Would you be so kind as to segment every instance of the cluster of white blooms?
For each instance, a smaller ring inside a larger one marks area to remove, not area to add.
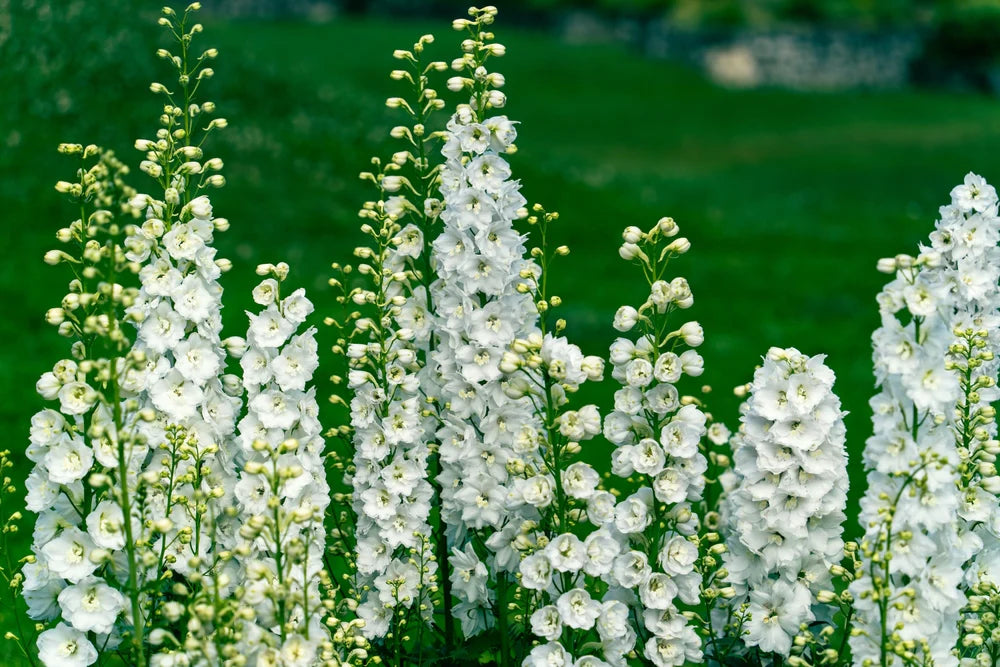
[[[412,224],[402,228],[396,221],[399,214],[384,200],[365,207],[378,228],[369,227],[374,245],[358,254],[367,261],[358,268],[377,277],[371,289],[356,288],[350,297],[357,303],[374,305],[376,316],[357,319],[354,335],[346,350],[350,365],[348,385],[353,395],[350,405],[354,447],[354,473],[348,478],[353,487],[353,503],[356,520],[356,566],[363,596],[357,615],[365,621],[364,632],[370,638],[388,634],[397,607],[419,610],[436,573],[429,521],[433,491],[428,476],[429,441],[437,425],[432,413],[426,410],[419,373],[422,367],[414,331],[400,322],[401,309],[408,297],[409,264],[421,257],[425,245],[420,230]],[[386,176],[380,173],[378,181],[383,184]]]
[[[515,341],[501,359],[500,368],[506,377],[506,395],[511,399],[530,398],[540,428],[535,437],[537,449],[519,448],[518,456],[507,463],[511,478],[508,507],[521,520],[515,531],[505,536],[497,562],[515,562],[523,591],[514,599],[528,600],[523,609],[513,605],[530,620],[531,633],[547,642],[524,657],[524,666],[544,665],[557,654],[570,661],[571,652],[563,642],[568,641],[573,653],[581,653],[594,630],[603,638],[598,622],[601,616],[600,594],[608,585],[601,580],[609,574],[611,561],[620,553],[618,541],[606,530],[598,529],[581,540],[589,502],[597,495],[601,475],[588,463],[574,458],[582,451],[580,444],[601,433],[601,420],[596,404],[569,409],[570,398],[584,382],[602,380],[605,362],[597,356],[585,356],[579,347],[557,334],[565,328],[565,320],[555,321],[555,333],[548,331],[548,314],[563,301],[557,296],[549,295],[537,276],[529,276],[524,284],[540,315],[540,331]],[[551,260],[570,251],[564,245],[549,251],[547,241],[549,224],[559,217],[536,204],[527,224],[537,226],[541,244],[532,250],[546,276],[550,272]],[[578,655],[584,664],[607,664],[595,656]],[[498,589],[499,607],[509,605],[504,587]]]
[[[97,646],[115,648],[120,644],[126,626],[118,621],[123,614],[134,625],[137,606],[128,611],[128,581],[137,564],[121,552],[134,524],[125,528],[123,518],[128,499],[114,487],[131,482],[118,473],[129,468],[120,448],[132,446],[131,432],[140,416],[120,406],[121,374],[135,362],[123,324],[123,311],[135,297],[135,290],[114,282],[119,274],[136,270],[125,258],[120,230],[132,218],[125,196],[133,194],[120,180],[127,169],[109,153],[102,154],[98,147],[63,144],[59,152],[83,157],[77,183],[60,182],[56,189],[71,196],[83,215],[56,236],[71,249],[48,252],[45,260],[53,265],[65,261],[79,265],[61,306],[48,311],[47,320],[73,341],[71,359],[61,360],[40,378],[35,388],[45,400],[59,402],[57,407],[42,410],[32,417],[27,457],[35,464],[26,482],[26,508],[38,514],[33,535],[33,558],[24,566],[22,591],[31,617],[38,621],[62,620],[38,636],[38,656],[45,665],[84,666],[97,661]]]
[[[918,655],[944,666],[958,664],[953,650],[958,638],[959,613],[966,601],[963,585],[963,564],[977,553],[997,553],[992,549],[983,550],[983,537],[995,544],[997,527],[981,520],[996,506],[993,469],[988,469],[985,484],[965,488],[958,467],[971,454],[969,442],[956,442],[957,406],[994,400],[996,328],[1000,272],[1000,226],[995,189],[971,173],[952,193],[951,205],[943,207],[930,243],[916,258],[902,256],[880,261],[880,270],[896,274],[879,295],[882,325],[873,335],[875,372],[882,391],[872,399],[874,435],[867,442],[868,489],[862,503],[864,576],[851,586],[857,600],[859,631],[850,640],[856,663],[886,655],[892,665],[899,655]],[[950,358],[961,350],[963,333],[992,327],[995,332],[984,340],[990,357],[986,384],[977,384],[972,402]],[[979,442],[990,443],[996,427],[989,425]],[[968,525],[956,521],[960,514]]]
[[[182,52],[176,58],[164,49],[159,54],[173,65],[184,93],[179,105],[163,84],[152,84],[153,91],[167,96],[156,139],[136,142],[145,157],[139,168],[158,183],[162,196],[129,194],[127,220],[98,209],[60,232],[60,239],[80,241],[85,268],[71,287],[73,298],[48,316],[74,342],[74,360],[62,362],[39,382],[39,390],[61,400],[62,415],[49,410],[32,421],[32,450],[54,474],[46,484],[31,485],[29,503],[41,512],[35,535],[39,554],[26,570],[26,595],[42,619],[60,615],[65,622],[39,636],[39,654],[45,665],[90,664],[98,651],[118,650],[138,665],[166,665],[216,652],[218,642],[207,649],[198,640],[207,617],[188,619],[188,635],[179,639],[161,629],[181,622],[187,606],[206,601],[197,591],[209,590],[215,603],[226,598],[236,585],[231,552],[237,533],[231,492],[236,482],[232,436],[241,403],[240,379],[225,373],[225,347],[221,339],[221,273],[230,266],[212,247],[214,231],[227,229],[227,221],[214,218],[205,189],[223,185],[221,160],[203,156],[204,134],[227,124],[216,118],[195,134],[215,105],[195,102],[190,80],[211,78],[212,49],[190,58],[190,42],[201,26],[190,21],[196,2],[180,17],[166,7],[159,22],[171,32]],[[58,188],[80,199],[82,208],[109,205],[92,191],[98,176],[80,171],[80,184],[61,184]],[[114,281],[125,271],[139,274],[140,289],[124,288]],[[55,264],[63,258],[54,250],[45,259]],[[127,334],[121,327],[127,320],[135,325]]]
[[[253,607],[256,617],[243,627],[246,655],[259,664],[280,664],[293,654],[303,664],[310,664],[320,655],[320,645],[328,636],[322,622],[323,611],[320,584],[325,545],[324,512],[331,498],[322,458],[324,446],[312,378],[319,362],[315,327],[296,333],[314,308],[301,288],[285,296],[280,291],[289,271],[286,263],[259,265],[257,274],[266,277],[253,291],[254,301],[264,309],[258,314],[249,314],[250,324],[240,362],[248,409],[238,426],[239,461],[244,465],[233,492],[240,508],[241,561],[242,603]]]
[[[165,545],[168,567],[184,575],[213,564],[209,558],[214,545],[228,549],[235,546],[236,524],[224,516],[236,480],[234,430],[240,408],[242,387],[238,377],[225,373],[226,353],[220,337],[221,327],[222,289],[217,280],[228,262],[218,259],[212,243],[214,230],[228,228],[227,220],[214,218],[208,196],[195,197],[172,216],[174,205],[142,194],[132,202],[146,212],[146,220],[127,240],[129,260],[142,263],[140,294],[128,312],[138,324],[136,349],[144,354],[145,365],[126,376],[127,395],[136,397],[143,407],[154,410],[158,418],[144,425],[145,442],[167,455],[149,457],[135,451],[140,474],[151,483],[168,479],[168,483],[155,487],[145,499],[144,516],[168,519],[172,525],[157,538]],[[183,443],[171,442],[166,433],[170,427],[183,427]],[[239,347],[243,341],[226,341]]]
[[[815,620],[814,606],[817,593],[832,589],[830,571],[843,557],[842,527],[848,486],[845,446],[846,433],[839,398],[833,393],[834,373],[825,365],[823,355],[808,357],[796,349],[771,348],[756,372],[741,419],[742,427],[733,441],[737,487],[727,496],[728,517],[732,530],[724,562],[740,599],[748,601],[744,643],[787,657],[801,625]]]
[[[504,76],[488,67],[506,48],[494,41],[495,7],[473,8],[452,27],[467,32],[446,87],[467,96],[438,133],[429,118],[445,106],[428,79],[449,65],[422,59],[429,35],[395,56],[391,79],[408,82],[414,95],[386,100],[410,118],[389,132],[404,147],[360,175],[378,190],[359,212],[368,241],[332,284],[345,311],[333,350],[347,370],[330,378],[347,390],[330,398],[350,415],[323,436],[313,379],[320,357],[304,289],[284,293],[288,264],[260,264],[247,336],[222,339],[222,274],[230,268],[212,244],[229,222],[214,215],[207,189],[224,185],[221,160],[204,155],[204,135],[227,124],[195,96],[217,52],[191,53],[197,1],[180,16],[166,7],[160,20],[180,50],[157,52],[176,71],[175,90],[152,84],[165,101],[156,138],[135,142],[157,194],[139,194],[124,184],[125,166],[96,147],[63,144],[59,151],[82,158],[76,181],[57,184],[81,210],[44,261],[74,267],[67,295],[45,318],[72,342],[70,354],[41,376],[35,389],[50,405],[31,417],[25,507],[38,515],[24,568],[0,571],[39,624],[35,650],[45,667],[88,667],[115,654],[135,667],[360,665],[485,662],[530,667],[680,667],[688,663],[972,667],[1000,664],[1000,442],[994,405],[1000,398],[1000,202],[994,189],[973,173],[956,187],[921,252],[878,262],[893,278],[878,296],[881,323],[872,338],[878,394],[870,400],[874,428],[863,457],[869,485],[861,504],[861,541],[843,543],[848,486],[844,415],[825,356],[772,347],[745,389],[738,434],[715,422],[701,398],[680,393],[681,381],[703,374],[703,327],[674,317],[694,304],[687,280],[668,276],[668,264],[691,247],[672,218],[624,230],[619,256],[641,268],[646,281],[641,305],[617,310],[609,358],[616,389],[612,411],[571,403],[585,382],[602,380],[606,364],[569,341],[553,312],[563,301],[548,291],[550,261],[570,250],[547,245],[553,214],[536,204],[530,214],[508,161],[518,132],[505,114]],[[613,447],[608,474],[584,459],[582,443],[603,436]],[[326,439],[341,436],[350,456],[325,451]],[[535,247],[513,226],[519,219],[534,227]],[[0,547],[21,516],[3,517]],[[0,507],[16,488],[3,472]],[[344,473],[335,490],[327,480],[327,465]],[[4,450],[0,472],[14,465]]]
[[[997,440],[996,412],[990,403],[996,399],[997,347],[991,338],[997,335],[997,318],[978,315],[961,330],[961,324],[955,327],[956,341],[949,349],[948,367],[959,376],[962,398],[956,407],[954,428],[959,460],[959,481],[962,500],[959,511],[961,539],[971,541],[976,549],[973,559],[965,564],[963,580],[967,603],[961,617],[959,651],[962,665],[992,664],[1000,649],[1000,631],[993,629],[1000,601],[1000,507],[998,503],[1000,484],[995,462],[1000,446]]]
[[[340,267],[344,280],[332,279],[331,284],[342,289],[338,301],[364,309],[350,313],[344,322],[328,319],[342,331],[336,347],[347,356],[349,404],[337,395],[332,400],[349,406],[353,451],[345,482],[352,486],[353,551],[347,558],[360,604],[355,611],[367,638],[384,638],[380,645],[395,653],[411,647],[409,638],[401,650],[398,640],[411,618],[421,625],[432,622],[441,598],[437,593],[437,559],[447,552],[442,530],[435,536],[430,526],[436,494],[428,476],[438,422],[430,396],[437,394],[427,360],[433,340],[427,290],[433,278],[425,232],[440,211],[435,195],[437,167],[428,156],[433,135],[425,131],[430,116],[445,105],[428,82],[428,73],[447,69],[446,62],[425,62],[424,53],[434,37],[424,34],[410,50],[400,49],[392,53],[399,65],[390,78],[409,83],[409,97],[389,97],[386,106],[404,111],[409,117],[407,124],[394,127],[389,134],[404,146],[387,161],[373,158],[374,170],[360,175],[377,187],[378,199],[366,202],[360,212],[362,232],[372,238],[368,245],[354,249],[365,284],[347,291],[351,267]]]
[[[638,490],[618,502],[606,491],[593,499],[587,513],[591,521],[622,539],[622,553],[614,559],[611,572],[616,586],[637,591],[638,612],[646,639],[642,654],[657,667],[702,660],[701,640],[677,606],[698,603],[703,579],[698,567],[701,554],[698,542],[699,519],[691,504],[701,499],[707,462],[699,444],[707,431],[707,417],[696,403],[680,396],[676,384],[683,376],[698,377],[703,373],[703,358],[693,349],[703,343],[703,329],[695,322],[688,322],[672,332],[667,325],[668,315],[693,305],[693,297],[687,281],[679,276],[670,281],[663,279],[668,260],[689,250],[690,242],[677,235],[680,229],[671,218],[662,218],[648,233],[631,226],[624,231],[621,258],[641,264],[649,282],[649,296],[639,308],[624,306],[615,314],[614,327],[623,334],[638,329],[637,338],[618,338],[611,346],[612,377],[623,386],[615,393],[615,409],[604,419],[603,434],[616,448],[612,455],[612,472],[619,477],[641,479]],[[606,656],[612,664],[619,664],[635,642],[635,631],[630,628],[617,637],[605,639]]]
[[[430,286],[435,318],[436,346],[431,356],[439,398],[441,426],[437,433],[441,471],[436,481],[441,489],[441,512],[453,551],[478,561],[487,556],[468,547],[472,530],[481,533],[493,554],[485,565],[491,575],[511,571],[518,565],[509,546],[524,510],[513,509],[506,500],[514,492],[508,465],[515,459],[528,459],[537,450],[539,427],[529,399],[508,397],[500,364],[507,347],[535,331],[537,314],[531,295],[517,289],[526,276],[538,276],[538,267],[524,257],[524,239],[513,229],[513,221],[526,215],[519,182],[511,178],[511,167],[502,155],[511,151],[516,135],[514,123],[504,116],[489,116],[490,109],[504,105],[504,95],[494,88],[504,84],[501,74],[487,72],[484,64],[488,56],[501,54],[504,47],[484,40],[479,24],[493,19],[487,7],[475,22],[460,22],[459,28],[469,26],[475,36],[463,44],[466,54],[452,65],[458,70],[467,70],[471,78],[456,77],[448,83],[454,89],[472,88],[471,103],[460,107],[447,124],[442,152],[446,160],[440,173],[442,231],[432,243],[432,263],[438,279]],[[459,601],[453,610],[467,636],[478,633],[494,622],[486,577],[474,577],[467,583],[456,573],[453,592]]]

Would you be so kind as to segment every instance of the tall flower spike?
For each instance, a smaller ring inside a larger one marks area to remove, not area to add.
[[[848,483],[844,445],[846,436],[839,399],[833,392],[834,375],[821,356],[807,357],[794,348],[771,348],[755,375],[741,420],[742,427],[734,442],[735,471],[739,477],[738,487],[727,498],[729,519],[734,528],[724,562],[738,595],[732,604],[748,601],[745,644],[788,658],[800,626],[816,620],[817,593],[832,589],[830,570],[843,559],[843,542],[841,536]]]
[[[1000,257],[996,191],[979,177],[971,174],[952,193],[951,205],[943,207],[930,243],[915,259],[904,255],[880,261],[879,269],[895,275],[879,296],[882,325],[873,335],[875,373],[882,391],[871,400],[874,432],[864,453],[869,485],[862,503],[864,576],[852,585],[858,608],[858,630],[850,641],[856,665],[867,659],[901,665],[900,652],[945,666],[954,665],[960,612],[966,601],[962,579],[963,563],[984,551],[984,539],[995,545],[997,529],[978,521],[976,505],[997,502],[990,489],[994,472],[985,467],[983,481],[967,462],[993,449],[994,425],[984,423],[985,438],[969,438],[966,410],[981,409],[980,401],[995,399],[995,360],[988,360],[989,380],[973,386],[960,358],[971,345],[979,328],[995,328],[999,302]],[[994,357],[994,334],[983,338],[986,350]]]
[[[518,445],[518,456],[507,461],[511,479],[507,512],[521,519],[519,526],[494,534],[488,543],[496,552],[496,564],[501,567],[517,561],[521,581],[516,589],[500,578],[496,592],[502,664],[536,665],[559,655],[570,661],[572,653],[601,652],[602,631],[595,628],[607,605],[600,603],[609,586],[602,580],[621,548],[610,532],[586,526],[588,502],[597,494],[601,475],[589,464],[579,459],[581,443],[600,434],[601,420],[595,404],[570,409],[570,397],[584,382],[602,379],[604,367],[602,358],[585,355],[561,333],[567,325],[561,318],[552,322],[553,311],[563,303],[560,297],[548,293],[548,279],[553,258],[569,254],[567,246],[549,247],[549,226],[559,217],[536,204],[528,219],[538,244],[530,252],[541,265],[541,276],[526,276],[523,285],[533,298],[540,316],[540,331],[524,339],[516,339],[501,361],[500,368],[507,378],[505,392],[510,399],[530,398],[540,428]],[[532,634],[547,642],[527,655],[528,642],[515,631],[515,619],[529,619]],[[456,566],[456,590],[469,578]],[[475,565],[485,573],[485,568],[476,558],[470,559]],[[612,609],[625,607],[617,602]]]
[[[70,196],[81,216],[56,234],[66,249],[47,252],[47,263],[71,265],[74,277],[60,307],[49,310],[45,318],[72,342],[71,357],[60,361],[35,386],[44,399],[58,402],[58,407],[43,409],[32,418],[27,457],[36,464],[27,479],[26,508],[38,514],[32,542],[33,558],[23,567],[23,593],[31,617],[39,621],[61,621],[37,637],[38,655],[43,664],[91,664],[97,657],[96,645],[117,648],[143,666],[145,633],[139,588],[141,562],[137,547],[136,522],[125,522],[135,500],[135,471],[145,451],[137,434],[145,417],[134,403],[122,400],[130,372],[144,361],[142,355],[131,350],[125,310],[136,299],[136,289],[122,284],[139,268],[124,256],[123,231],[136,213],[126,202],[135,193],[121,180],[129,171],[111,154],[92,146],[62,144],[59,151],[80,159],[76,182],[59,182],[57,190]],[[125,634],[130,640],[119,648]]]
[[[283,655],[295,655],[308,664],[319,660],[329,636],[322,622],[324,613],[319,585],[326,540],[323,520],[330,494],[322,459],[324,446],[312,378],[319,364],[315,327],[296,333],[314,309],[302,288],[285,295],[281,290],[288,273],[287,263],[259,265],[256,273],[265,278],[253,291],[254,301],[264,309],[257,315],[248,313],[251,322],[241,360],[248,407],[246,416],[240,421],[238,441],[243,468],[234,491],[240,508],[243,602],[255,610],[254,624],[242,628],[247,645],[244,654],[260,663],[280,663]]]
[[[351,423],[354,433],[354,471],[348,480],[353,486],[357,546],[356,567],[360,576],[359,590],[367,590],[357,611],[365,622],[364,631],[369,638],[383,637],[413,613],[422,625],[421,615],[434,607],[430,592],[435,583],[437,569],[429,520],[433,490],[428,479],[428,434],[433,432],[433,421],[425,408],[418,375],[421,368],[414,330],[400,323],[408,296],[412,294],[413,262],[420,257],[424,242],[420,230],[412,224],[404,228],[397,222],[399,210],[386,195],[385,185],[393,170],[382,169],[372,177],[379,189],[380,199],[367,205],[361,214],[368,220],[363,229],[372,237],[371,245],[358,249],[355,254],[363,261],[358,270],[371,278],[371,286],[354,288],[348,296],[356,305],[374,308],[370,316],[357,319],[346,350],[350,365],[348,384],[351,393]]]
[[[432,338],[428,288],[433,279],[426,232],[435,220],[440,205],[434,197],[438,167],[430,152],[433,135],[426,127],[434,111],[444,107],[427,75],[447,68],[444,62],[426,62],[425,48],[434,38],[425,34],[408,50],[397,50],[393,56],[402,64],[390,77],[410,84],[410,96],[389,98],[386,105],[403,110],[409,117],[407,124],[394,127],[389,134],[404,147],[387,161],[372,159],[373,170],[360,174],[363,180],[371,181],[377,190],[377,200],[366,202],[359,214],[370,243],[355,250],[364,285],[348,290],[346,281],[333,280],[343,292],[341,301],[359,309],[340,322],[329,320],[347,334],[337,342],[348,358],[351,429],[353,433],[353,467],[344,480],[352,486],[356,548],[352,564],[357,573],[355,587],[362,595],[357,612],[367,638],[379,638],[378,650],[387,656],[411,649],[424,650],[420,643],[433,635],[424,633],[442,599],[437,591],[440,550],[431,527],[436,494],[430,480],[431,446],[437,426],[426,367]],[[420,628],[401,645],[399,640],[412,620]]]
[[[959,512],[961,532],[979,549],[972,560],[964,565],[964,584],[968,601],[962,612],[959,647],[961,657],[982,664],[991,664],[1000,653],[1000,633],[988,629],[1000,608],[1000,509],[997,501],[1000,485],[995,463],[1000,446],[997,440],[996,413],[991,403],[996,400],[997,353],[996,338],[1000,321],[981,315],[955,327],[956,340],[949,350],[948,367],[958,375],[961,388],[961,398],[956,408],[954,429],[959,455],[959,481],[962,500]]]
[[[506,397],[500,363],[507,348],[517,338],[526,338],[537,329],[537,313],[531,296],[518,288],[526,276],[538,276],[539,268],[526,258],[523,239],[513,228],[513,221],[526,215],[524,198],[503,155],[514,152],[515,126],[506,116],[490,115],[506,101],[499,89],[504,77],[486,69],[488,58],[504,53],[487,30],[497,11],[490,7],[471,11],[473,19],[456,21],[455,27],[470,34],[463,44],[464,55],[452,64],[462,74],[449,80],[449,88],[470,93],[470,102],[460,106],[447,125],[440,182],[443,230],[433,242],[432,263],[438,277],[431,289],[438,343],[432,355],[439,393],[441,427],[438,433],[440,462],[441,514],[452,548],[483,562],[495,579],[509,579],[517,561],[502,562],[495,556],[503,547],[502,535],[516,530],[519,514],[509,509],[505,501],[512,489],[507,464],[525,449],[534,449],[539,426],[529,400]],[[453,591],[459,602],[454,610],[466,636],[477,634],[495,622],[489,609],[493,594],[484,581],[482,588],[461,587]]]
[[[225,373],[227,350],[221,338],[221,274],[232,265],[217,256],[213,243],[215,232],[228,229],[228,220],[215,217],[207,192],[224,184],[221,159],[206,157],[203,146],[208,135],[226,125],[224,118],[207,119],[215,112],[215,103],[196,100],[201,85],[215,73],[208,65],[217,54],[212,48],[197,56],[192,51],[192,42],[203,26],[193,21],[198,2],[179,15],[166,7],[160,22],[173,38],[179,53],[157,52],[176,70],[176,85],[151,84],[151,91],[166,98],[155,139],[136,141],[136,148],[146,155],[139,167],[157,183],[159,194],[139,194],[131,202],[146,215],[142,224],[132,227],[126,242],[129,260],[142,264],[140,293],[128,313],[138,323],[135,350],[146,362],[127,377],[127,395],[152,416],[141,432],[153,455],[139,458],[136,473],[143,488],[136,509],[150,547],[145,591],[150,597],[148,619],[158,627],[173,626],[191,610],[212,608],[217,619],[226,616],[239,567],[232,559],[238,528],[232,490],[236,482],[234,427],[241,405],[242,388],[238,377]],[[174,637],[161,643],[160,651],[210,658],[232,642],[216,633],[226,630],[215,623],[193,621],[186,639]],[[179,594],[171,593],[169,571],[188,579],[192,585]]]
[[[697,377],[703,373],[703,359],[695,350],[703,341],[704,333],[699,323],[691,321],[672,331],[669,316],[694,304],[690,287],[684,278],[665,279],[668,262],[691,248],[672,218],[663,218],[646,233],[634,226],[624,229],[620,257],[641,266],[649,288],[649,295],[640,307],[622,306],[615,315],[614,328],[623,334],[636,330],[636,339],[620,337],[610,347],[612,377],[623,386],[615,393],[614,409],[604,420],[603,433],[615,447],[611,463],[612,473],[620,478],[637,480],[639,489],[616,504],[613,496],[606,492],[592,499],[588,512],[591,521],[623,536],[623,553],[616,558],[610,575],[613,585],[632,592],[633,614],[642,627],[605,638],[606,660],[619,665],[633,646],[637,632],[648,638],[642,647],[643,655],[657,667],[702,661],[702,641],[678,606],[699,604],[701,590],[719,584],[715,565],[719,536],[713,533],[698,534],[702,524],[695,504],[702,500],[708,463],[700,444],[707,431],[707,417],[694,398],[680,396],[676,385],[684,376]]]

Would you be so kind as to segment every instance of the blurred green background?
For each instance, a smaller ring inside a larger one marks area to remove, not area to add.
[[[505,25],[502,13],[496,32],[509,51],[496,67],[507,76],[508,114],[522,123],[513,167],[529,200],[561,212],[555,238],[571,246],[572,254],[555,267],[554,291],[564,297],[569,336],[590,353],[602,354],[616,334],[609,325],[616,307],[643,299],[642,278],[616,256],[621,230],[626,225],[650,226],[662,215],[673,215],[694,246],[675,268],[690,280],[696,299],[689,315],[704,324],[709,409],[732,426],[738,421],[732,386],[746,382],[769,345],[795,346],[808,353],[826,353],[847,411],[854,501],[864,488],[859,454],[870,431],[867,400],[873,392],[869,337],[877,322],[875,296],[886,278],[874,270],[877,258],[917,250],[953,186],[970,170],[999,180],[1000,110],[995,99],[971,93],[932,91],[805,93],[771,90],[733,91],[716,87],[685,67],[646,59],[617,44],[567,45],[543,31]],[[223,20],[205,12],[202,46],[218,46],[217,75],[206,90],[230,123],[209,148],[225,160],[228,185],[214,196],[215,211],[233,224],[218,244],[236,266],[225,278],[227,335],[242,334],[257,262],[285,260],[293,266],[292,280],[309,288],[320,316],[334,313],[333,295],[326,285],[330,262],[348,260],[359,240],[357,210],[370,193],[356,178],[371,157],[395,150],[385,133],[399,119],[384,107],[384,98],[400,91],[388,78],[394,48],[407,48],[424,32],[438,35],[431,56],[450,61],[460,40],[445,20],[340,17],[324,23]],[[21,486],[29,417],[44,404],[32,389],[38,376],[68,352],[65,343],[42,318],[63,296],[67,274],[40,261],[73,213],[52,188],[55,180],[72,177],[73,164],[54,152],[59,141],[102,143],[136,166],[135,138],[152,136],[159,110],[147,82],[167,75],[153,54],[163,41],[155,24],[157,6],[123,0],[57,2],[0,0],[0,209],[3,218],[0,299],[7,315],[0,319],[0,427],[20,463],[14,481]],[[606,403],[614,384],[608,380],[588,397]],[[21,664],[8,644],[2,644],[0,664]],[[132,181],[141,191],[152,183],[135,169]],[[333,372],[329,353],[318,377]],[[0,631],[10,628],[10,613],[2,613]]]

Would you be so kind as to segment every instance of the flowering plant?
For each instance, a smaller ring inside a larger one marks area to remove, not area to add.
[[[343,310],[325,318],[336,338],[326,362],[305,290],[289,288],[287,263],[261,264],[245,335],[222,337],[223,276],[231,266],[212,245],[230,223],[217,216],[208,193],[224,184],[221,159],[208,156],[206,138],[228,125],[198,93],[213,74],[214,48],[194,55],[196,2],[181,14],[165,8],[161,20],[176,46],[158,53],[173,68],[177,84],[150,86],[165,102],[155,137],[137,141],[150,192],[133,189],[125,163],[94,145],[61,144],[60,151],[79,160],[74,180],[56,185],[78,212],[44,260],[71,269],[68,293],[45,317],[70,341],[68,355],[43,373],[35,389],[50,404],[32,417],[26,454],[33,465],[22,504],[9,476],[0,489],[4,537],[17,530],[22,508],[36,514],[30,554],[15,564],[6,545],[2,571],[28,618],[14,638],[28,663],[51,666],[126,663],[145,667],[471,664],[590,667],[636,665],[987,665],[1000,663],[1000,484],[996,414],[1000,335],[1000,220],[995,190],[972,173],[952,192],[927,246],[877,264],[894,277],[879,296],[881,325],[872,337],[878,394],[871,400],[874,432],[863,453],[868,480],[855,542],[846,511],[848,487],[845,417],[825,357],[774,346],[738,394],[744,398],[735,434],[709,411],[707,387],[686,387],[704,372],[703,327],[684,316],[694,303],[692,288],[672,268],[692,247],[672,218],[624,229],[618,255],[643,273],[642,304],[622,306],[609,321],[619,336],[604,355],[588,354],[570,340],[550,278],[569,248],[554,241],[559,215],[527,200],[516,177],[518,123],[506,114],[493,7],[474,8],[453,26],[465,35],[453,62],[428,59],[432,35],[394,53],[404,94],[386,100],[405,120],[389,131],[398,149],[360,175],[373,189],[359,211],[366,241],[329,281]],[[323,429],[312,376],[327,362],[333,372],[335,426]],[[608,405],[579,401],[581,387],[606,380],[614,389]]]

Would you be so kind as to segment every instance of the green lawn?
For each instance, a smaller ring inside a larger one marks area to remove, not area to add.
[[[564,299],[569,335],[589,353],[603,353],[615,334],[609,323],[617,306],[642,299],[642,280],[616,256],[620,230],[630,224],[648,227],[662,215],[673,215],[694,247],[675,267],[690,280],[697,302],[689,314],[705,326],[706,382],[716,388],[709,407],[732,426],[737,422],[732,386],[748,381],[755,364],[770,345],[795,346],[809,353],[827,353],[846,409],[852,458],[857,461],[870,430],[866,400],[873,393],[869,336],[877,321],[874,298],[885,278],[873,269],[878,257],[913,251],[929,231],[950,190],[970,169],[999,180],[1000,112],[994,100],[974,96],[921,92],[820,94],[722,90],[677,65],[645,60],[617,46],[566,46],[538,33],[503,28],[496,29],[509,54],[497,66],[508,77],[509,115],[522,122],[514,165],[527,197],[563,214],[556,234],[574,250],[557,268],[556,290]],[[355,212],[368,193],[355,178],[372,154],[387,151],[383,137],[393,121],[382,100],[398,91],[388,77],[392,49],[406,46],[431,29],[440,37],[432,52],[449,61],[456,54],[457,39],[445,24],[338,21],[327,25],[243,23],[220,24],[207,18],[205,44],[220,47],[215,100],[232,125],[214,145],[225,161],[229,185],[215,196],[216,211],[233,223],[219,244],[237,266],[227,278],[227,332],[241,334],[256,262],[289,260],[295,280],[311,289],[321,315],[334,307],[326,282],[330,262],[347,260],[359,237]],[[0,263],[0,300],[8,315],[0,321],[1,426],[9,435],[4,448],[23,449],[30,415],[42,405],[32,390],[36,377],[66,352],[62,341],[42,320],[43,312],[62,298],[64,275],[40,262],[54,231],[72,217],[50,186],[68,175],[69,164],[51,154],[58,140],[90,141],[79,132],[88,126],[134,163],[139,156],[130,148],[139,127],[149,136],[159,110],[141,84],[109,84],[95,89],[113,116],[86,121],[77,116],[25,122],[4,149],[0,178],[5,262]],[[604,401],[613,387],[610,381],[590,395]],[[854,465],[854,497],[862,491],[863,475]],[[2,649],[1,664],[21,664]],[[144,177],[136,172],[133,183],[145,188]]]

